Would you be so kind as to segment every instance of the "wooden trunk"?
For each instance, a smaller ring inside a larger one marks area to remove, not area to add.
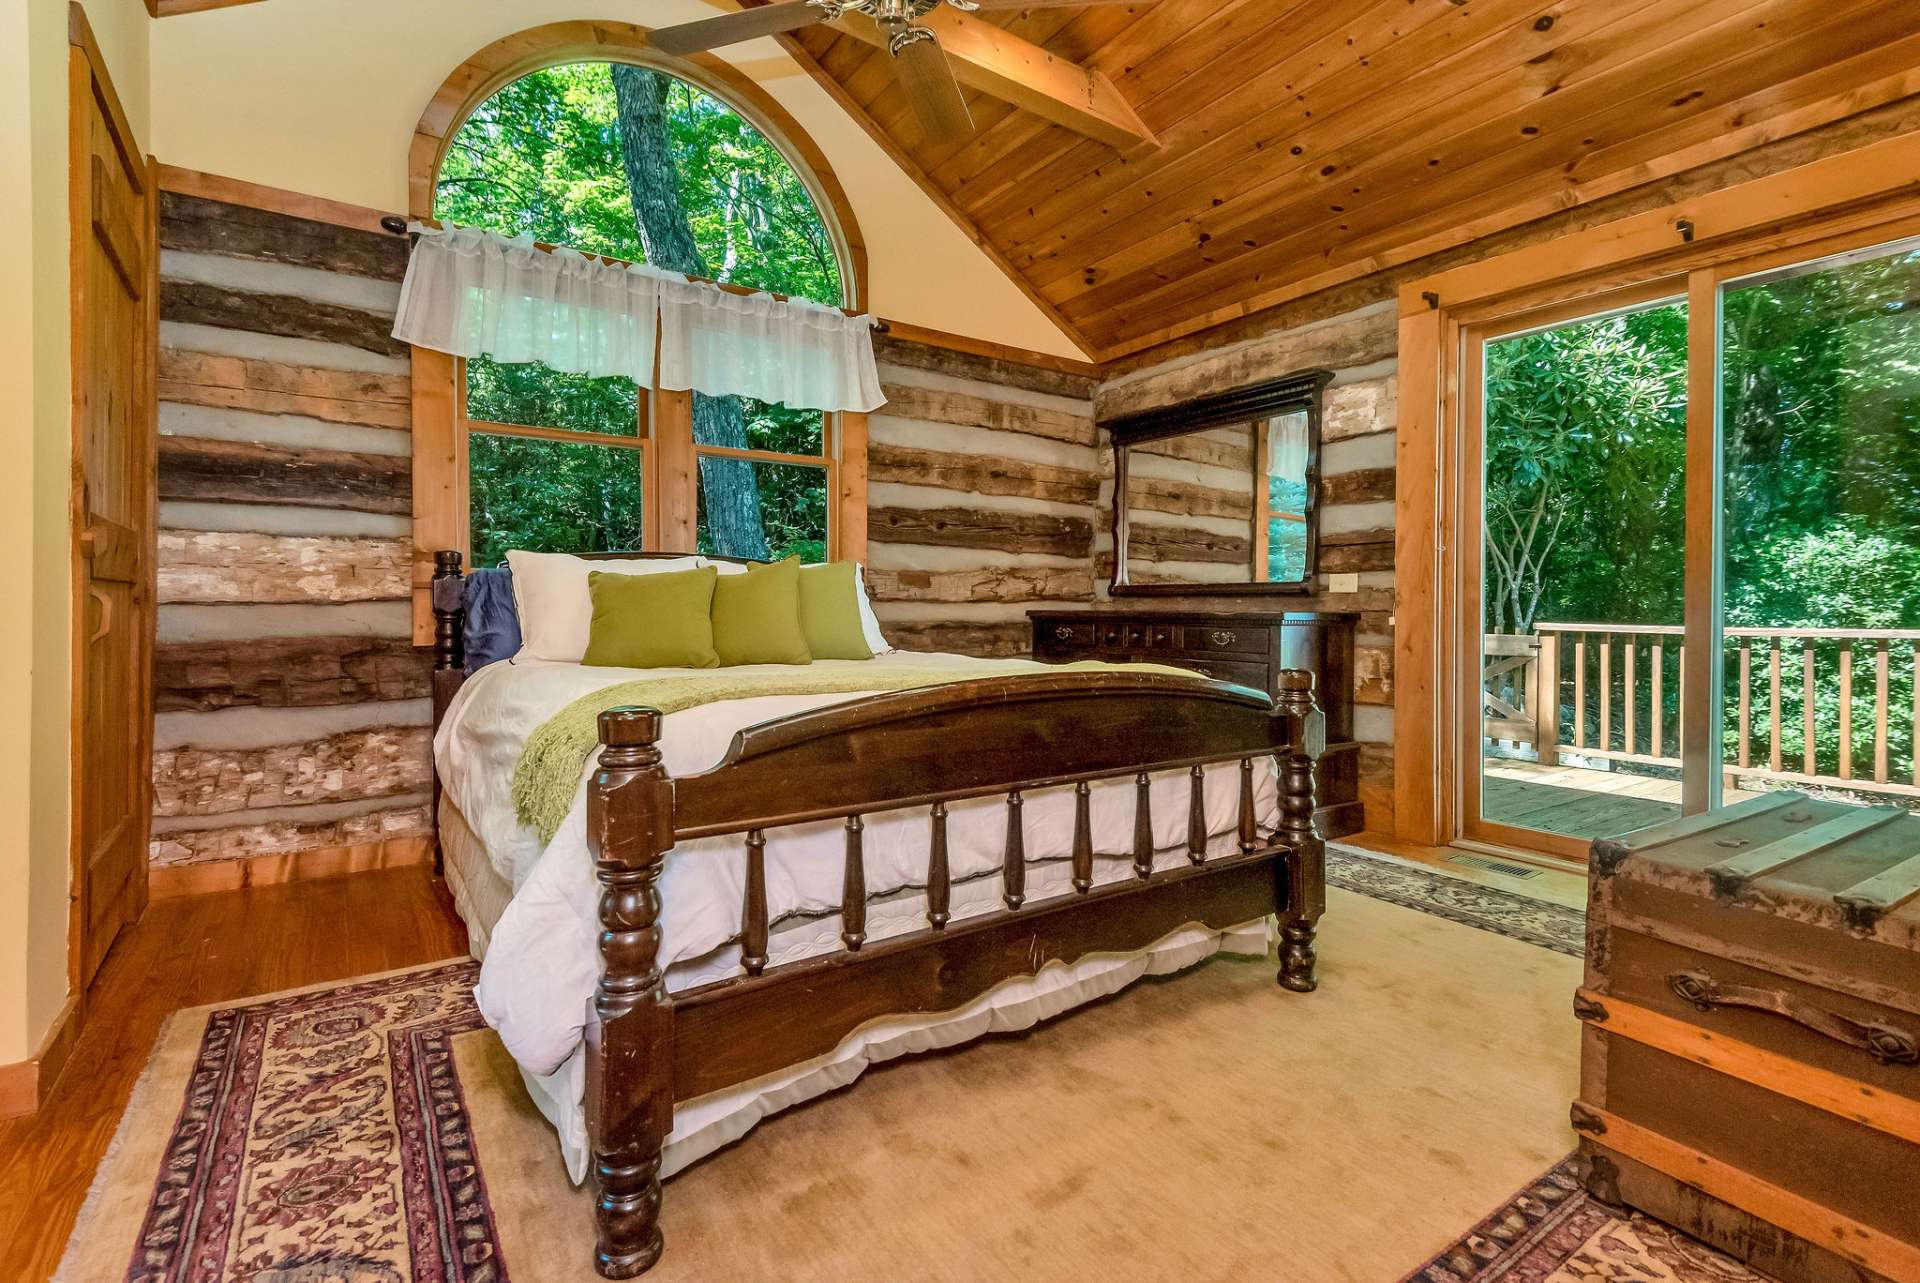
[[[1920,872],[1920,818],[1891,807],[1862,808],[1781,792],[1593,844],[1586,980],[1575,1007],[1584,1024],[1581,1097],[1572,1108],[1593,1193],[1605,1200],[1632,1204],[1789,1283],[1920,1279]]]

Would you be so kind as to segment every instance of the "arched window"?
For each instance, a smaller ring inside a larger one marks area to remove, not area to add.
[[[431,188],[431,214],[443,220],[829,304],[850,305],[859,293],[845,234],[823,210],[821,181],[782,140],[710,89],[651,66],[583,60],[542,67],[510,80],[476,103],[444,143]],[[506,550],[593,551],[650,547],[752,557],[859,555],[835,539],[842,417],[727,396],[645,391],[628,379],[573,376],[537,364],[507,365],[476,358],[453,366],[454,463],[466,467],[466,532],[473,565],[496,565]]]

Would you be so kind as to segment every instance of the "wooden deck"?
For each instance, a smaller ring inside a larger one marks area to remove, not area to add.
[[[1568,766],[1546,766],[1538,763],[1502,758],[1484,759],[1482,814],[1486,820],[1577,838],[1609,837],[1676,817],[1680,814],[1680,782],[1617,771],[1611,772]]]

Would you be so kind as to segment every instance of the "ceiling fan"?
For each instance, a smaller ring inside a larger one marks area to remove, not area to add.
[[[1009,10],[1139,2],[1135,0],[787,0],[653,31],[651,46],[669,54],[683,55],[788,32],[860,13],[878,25],[896,65],[897,77],[930,143],[952,142],[971,136],[975,125],[935,31],[915,22],[943,4],[960,11]]]

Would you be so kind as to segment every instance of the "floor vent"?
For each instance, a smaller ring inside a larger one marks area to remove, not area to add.
[[[1540,875],[1541,870],[1537,867],[1493,859],[1477,855],[1467,854],[1457,854],[1450,857],[1449,862],[1460,865],[1522,879],[1530,879]]]

